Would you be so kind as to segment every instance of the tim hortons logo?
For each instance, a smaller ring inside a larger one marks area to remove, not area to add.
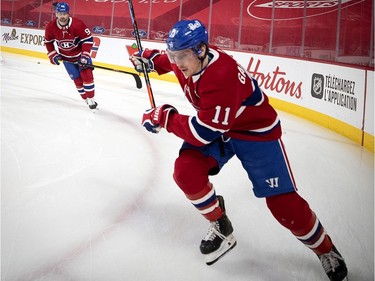
[[[304,8],[305,2],[304,0],[284,1],[278,0],[274,1],[270,0],[255,0],[249,4],[247,8],[247,12],[251,17],[262,20],[272,20],[273,1],[275,3],[274,12],[274,16],[275,20],[287,20],[298,19],[303,18],[304,14]],[[339,0],[325,0],[315,1],[308,0],[306,3],[306,17],[318,16],[332,12],[337,11],[339,4]],[[360,0],[356,1],[352,0],[341,0],[341,8],[345,8],[349,6],[356,5],[366,0]]]
[[[261,62],[259,59],[255,64],[255,59],[251,57],[247,70],[258,82],[260,87],[266,90],[269,90],[278,93],[282,93],[291,97],[298,99],[300,99],[302,95],[302,82],[294,82],[289,80],[286,76],[286,72],[281,71],[278,65],[275,70],[271,72],[265,73],[261,72],[259,69]]]

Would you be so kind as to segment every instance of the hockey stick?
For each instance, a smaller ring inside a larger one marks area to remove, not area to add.
[[[128,0],[129,9],[133,27],[134,33],[138,47],[138,49],[141,53],[143,50],[141,44],[139,33],[136,21],[135,16],[133,5],[131,0]],[[150,81],[146,67],[144,63],[142,61],[143,67],[143,72],[147,89],[150,103],[152,108],[156,107],[154,98],[152,90]]]
[[[92,69],[97,68],[114,71],[118,72],[132,75],[134,78],[136,83],[136,87],[139,89],[143,88],[142,87],[142,82],[139,76],[139,75],[136,74],[131,72],[120,70],[115,69],[102,66],[95,65],[91,64],[93,65],[87,65],[87,67]],[[77,62],[72,62],[64,60],[62,61],[66,62],[79,65],[81,63]]]
[[[126,74],[129,74],[133,76],[135,80],[137,89],[141,89],[142,87],[142,82],[139,75],[131,72],[120,70],[110,68],[96,65],[92,65],[93,67],[102,69],[114,71]]]

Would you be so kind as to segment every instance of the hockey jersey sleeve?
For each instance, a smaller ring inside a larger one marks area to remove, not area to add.
[[[160,53],[153,58],[154,68],[156,72],[160,75],[165,74],[169,72],[173,71],[173,70],[167,55],[163,53]],[[157,52],[159,52],[158,50]]]
[[[78,37],[80,41],[79,42],[78,44],[81,44],[81,48],[82,54],[90,55],[91,50],[93,45],[93,37],[91,33],[89,28],[84,24],[84,22],[78,19],[74,18],[76,28]]]
[[[55,49],[54,44],[55,38],[53,37],[52,30],[52,22],[50,22],[46,27],[44,39],[44,43],[48,53],[50,53],[54,51]]]

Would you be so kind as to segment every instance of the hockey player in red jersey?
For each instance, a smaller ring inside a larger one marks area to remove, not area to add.
[[[144,67],[149,71],[155,71],[160,75],[173,70],[187,99],[197,111],[195,116],[180,115],[176,108],[168,103],[146,111],[143,115],[142,125],[149,131],[157,134],[162,127],[184,140],[174,167],[174,179],[187,198],[210,223],[207,235],[201,240],[200,249],[208,265],[213,264],[236,245],[232,224],[226,213],[223,197],[216,194],[215,188],[209,180],[209,176],[217,174],[223,166],[234,155],[240,160],[253,186],[253,191],[256,197],[265,199],[267,206],[276,220],[318,256],[329,279],[333,281],[345,280],[347,273],[346,264],[314,212],[310,208],[308,203],[298,194],[281,137],[282,132],[278,115],[269,103],[266,95],[258,86],[257,81],[247,73],[245,69],[230,56],[218,48],[208,45],[208,36],[204,25],[198,20],[178,21],[169,32],[166,42],[167,46],[166,55],[154,50],[137,53],[130,58],[138,72]]]
[[[88,105],[90,109],[96,109],[97,105],[94,99],[95,93],[95,87],[92,66],[92,60],[90,54],[93,43],[93,37],[88,27],[79,19],[70,17],[69,12],[70,9],[68,4],[64,2],[58,2],[56,6],[56,19],[52,20],[46,27],[45,34],[45,45],[47,49],[50,62],[55,65],[59,65],[61,60],[62,60],[67,72],[72,80],[73,80],[78,92]],[[55,45],[57,46],[57,50],[55,49]]]

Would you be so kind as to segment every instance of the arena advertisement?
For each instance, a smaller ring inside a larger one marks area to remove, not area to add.
[[[324,112],[328,112],[330,116],[343,121],[356,127],[357,128],[361,128],[362,124],[363,110],[364,110],[365,76],[363,71],[342,67],[317,67],[312,74],[310,73],[311,80],[309,104],[313,105],[312,109],[318,110],[319,109]]]
[[[311,62],[297,59],[292,59],[239,52],[228,52],[245,66],[248,72],[258,80],[259,84],[269,96],[278,99],[304,107],[327,115],[345,122],[357,128],[362,128],[364,103],[365,83],[365,71],[353,68],[320,63]]]
[[[5,47],[11,47],[24,49],[28,50],[33,51],[43,52],[45,48],[44,47],[44,30],[37,30],[18,27],[11,27],[1,26],[1,45]]]

